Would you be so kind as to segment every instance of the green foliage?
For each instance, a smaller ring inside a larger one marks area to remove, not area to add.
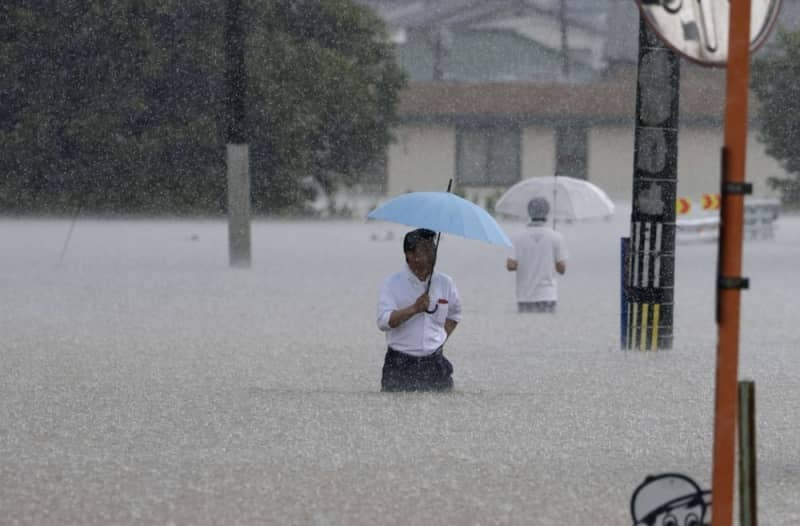
[[[226,0],[121,0],[109,3],[96,0],[63,0],[53,3],[7,0],[0,5],[0,143],[0,212],[66,212],[78,207],[100,213],[224,213],[225,204],[224,72],[225,68],[223,29]],[[388,143],[398,94],[405,80],[394,59],[380,19],[347,0],[251,0],[245,2],[247,83],[246,126],[250,146],[253,207],[257,212],[284,213],[295,209],[305,196],[298,180],[312,174],[329,189],[359,181],[364,167],[381,155]]]
[[[781,192],[783,202],[787,204],[800,204],[800,149],[797,144],[800,137],[800,31],[789,31],[778,28],[775,49],[754,58],[752,66],[751,85],[758,98],[761,126],[758,138],[766,145],[766,152],[779,161],[788,173],[788,177],[769,177],[768,182],[772,188]]]

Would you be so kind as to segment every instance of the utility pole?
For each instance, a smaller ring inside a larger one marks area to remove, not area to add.
[[[671,349],[673,341],[674,279],[675,261],[675,211],[676,207],[680,65],[678,56],[652,31],[640,14],[634,157],[633,192],[630,236],[625,279],[625,293],[627,308],[625,348],[643,350]]]
[[[244,55],[244,37],[241,0],[227,0],[224,31],[226,66],[225,76],[226,86],[226,146],[227,194],[230,266],[235,267],[249,268],[251,263],[250,193],[249,150],[246,134],[245,111],[245,97],[246,75]]]
[[[560,0],[559,9],[560,38],[561,48],[561,68],[562,80],[566,80],[569,79],[570,73],[570,68],[568,40],[567,18],[566,13],[566,0]]]
[[[444,32],[447,30],[442,26],[435,26],[432,31],[433,45],[433,66],[432,77],[434,81],[442,81],[444,77],[444,67],[443,62],[445,53]]]
[[[733,524],[733,508],[735,485],[736,436],[738,413],[738,375],[741,290],[749,287],[748,279],[742,276],[742,252],[745,194],[750,193],[752,186],[745,181],[750,52],[751,0],[735,0],[730,3],[728,55],[726,78],[726,95],[724,141],[722,152],[722,166],[720,226],[717,286],[717,315],[718,333],[712,479],[712,516],[715,525],[726,526]]]
[[[736,437],[739,398],[737,391],[741,290],[749,287],[749,280],[741,275],[744,214],[744,197],[751,192],[753,186],[745,181],[745,172],[748,124],[749,70],[751,51],[757,49],[767,38],[778,15],[782,0],[731,0],[727,2],[701,2],[699,15],[688,2],[678,3],[670,10],[662,9],[662,3],[651,0],[637,0],[641,9],[665,40],[686,57],[705,66],[726,66],[725,126],[721,162],[722,167],[720,227],[717,284],[717,306],[716,319],[718,327],[717,361],[715,395],[712,497],[712,519],[715,526],[733,525]],[[699,30],[691,33],[673,31],[676,15],[684,26],[691,20]],[[743,482],[756,468],[753,460],[752,470],[740,474]],[[754,493],[750,501],[743,503],[743,508],[754,502]],[[674,198],[669,210],[674,214]]]

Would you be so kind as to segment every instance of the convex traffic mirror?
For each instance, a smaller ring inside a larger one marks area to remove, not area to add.
[[[663,40],[667,45],[686,58],[698,63],[711,66],[723,66],[727,63],[729,30],[730,0],[636,0],[643,15],[650,26]],[[782,0],[751,0],[751,14],[750,33],[751,51],[757,49],[767,38],[777,17]]]

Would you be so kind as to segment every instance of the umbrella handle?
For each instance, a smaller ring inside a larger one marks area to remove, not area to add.
[[[553,230],[556,230],[556,210],[557,188],[557,174],[554,174],[554,180],[555,182],[553,188]]]
[[[431,271],[426,289],[426,294],[429,292],[436,262],[438,253],[438,248],[441,236],[441,232],[438,232],[435,247],[433,263],[431,269]],[[439,306],[438,301],[432,310],[425,309],[425,313],[432,314],[437,311]],[[448,183],[447,190],[448,194],[451,191],[453,180],[454,179],[450,178]]]
[[[432,310],[427,310],[426,308],[425,312],[429,314],[434,314],[438,309],[439,305],[438,302]]]
[[[432,266],[426,289],[426,295],[429,292],[431,284],[438,253],[438,248],[441,236],[441,231],[437,235],[434,253],[433,263]],[[432,314],[437,311],[439,306],[438,301],[432,310],[425,309],[425,313]]]

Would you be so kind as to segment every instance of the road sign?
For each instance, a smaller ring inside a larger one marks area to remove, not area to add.
[[[721,198],[720,194],[703,194],[701,198],[701,205],[704,210],[720,210]]]
[[[728,60],[728,51],[730,0],[636,0],[644,17],[650,26],[664,41],[667,45],[686,58],[704,65],[713,66],[724,66]],[[750,37],[750,48],[752,52],[763,44],[770,32],[779,12],[781,0],[751,0]]]
[[[676,212],[679,214],[686,214],[690,212],[691,208],[691,201],[686,198],[678,198],[676,201]]]

